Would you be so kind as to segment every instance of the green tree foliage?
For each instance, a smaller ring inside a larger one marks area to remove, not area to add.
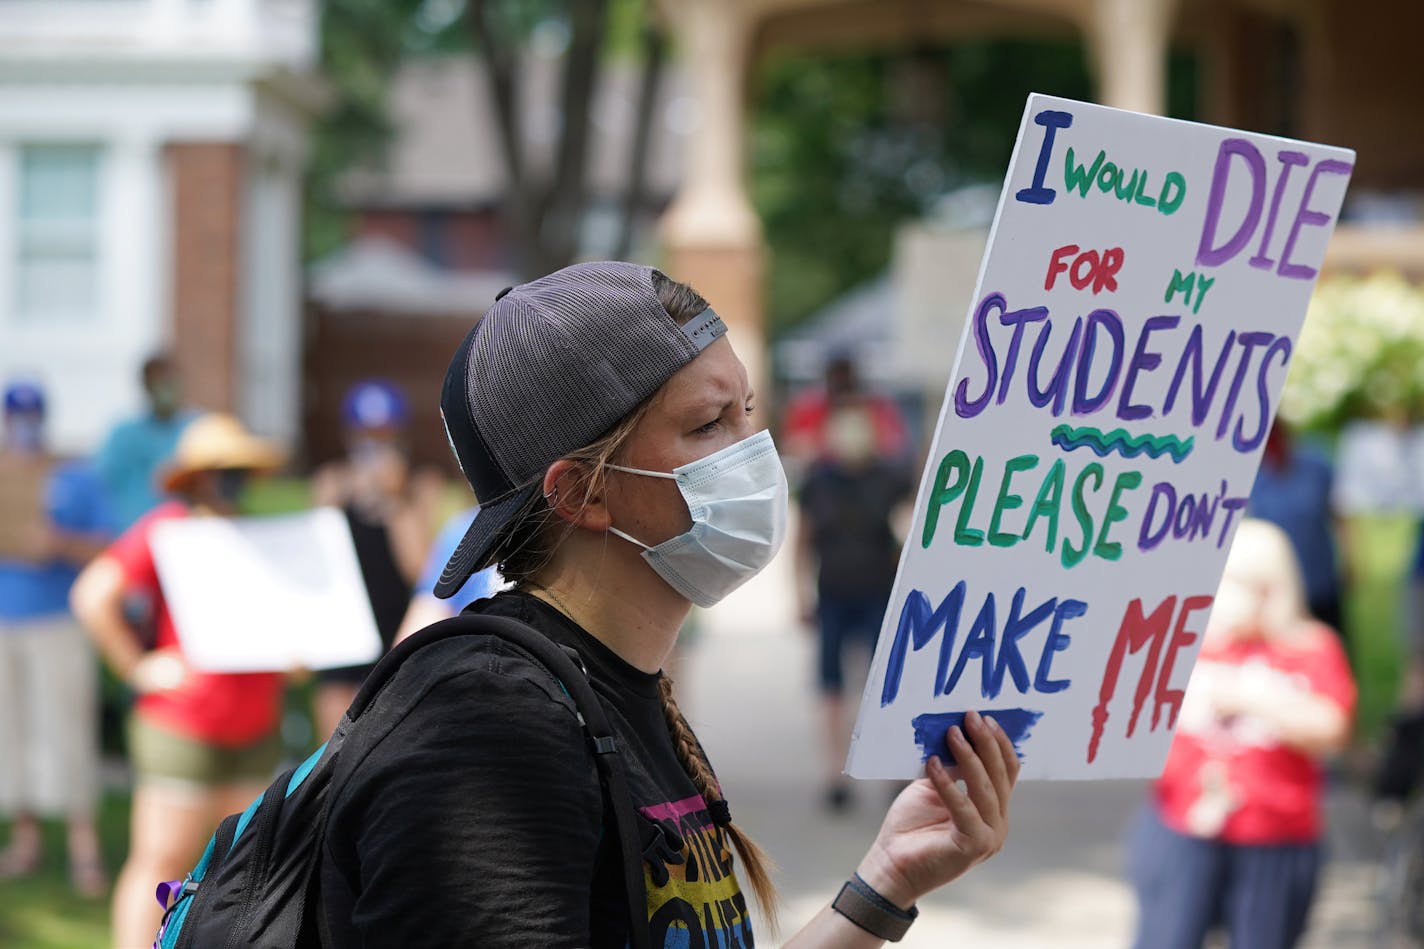
[[[315,125],[307,194],[305,246],[309,260],[330,253],[348,239],[349,219],[338,190],[343,176],[352,169],[380,167],[392,134],[387,114],[387,91],[398,67],[408,59],[485,51],[482,61],[493,82],[499,126],[488,131],[501,140],[512,183],[509,195],[513,242],[530,270],[550,270],[572,259],[577,224],[586,196],[583,186],[589,103],[599,61],[611,57],[640,57],[653,84],[662,66],[663,37],[651,17],[649,0],[325,0],[321,24],[321,64],[332,91],[332,104]],[[560,136],[556,176],[535,182],[526,175],[518,138],[522,117],[512,103],[517,93],[517,63],[531,41],[542,30],[545,41],[562,36],[566,49],[561,111],[567,119]],[[634,182],[625,205],[630,220],[644,198],[639,186],[645,147],[634,147]],[[650,91],[640,102],[640,117],[645,119],[652,102]],[[647,122],[640,122],[636,133],[645,145]],[[626,226],[619,247],[630,240]]]
[[[783,55],[768,60],[753,79],[750,176],[752,198],[763,223],[772,258],[768,270],[768,310],[773,334],[792,327],[848,289],[882,272],[889,260],[895,228],[904,220],[926,214],[945,193],[966,185],[1002,182],[1027,95],[1034,91],[1090,101],[1094,91],[1081,45],[981,39],[944,48],[835,55]],[[1190,59],[1176,57],[1171,70],[1170,114],[1191,117],[1193,80]]]

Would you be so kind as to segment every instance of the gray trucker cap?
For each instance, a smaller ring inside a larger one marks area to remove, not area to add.
[[[436,596],[451,597],[474,572],[488,565],[492,551],[515,515],[541,490],[544,473],[552,462],[594,442],[663,385],[667,380],[727,330],[711,308],[681,326],[663,308],[652,285],[653,267],[621,262],[580,263],[504,291],[462,342],[446,372],[440,408],[455,457],[479,500],[481,508],[435,586]]]

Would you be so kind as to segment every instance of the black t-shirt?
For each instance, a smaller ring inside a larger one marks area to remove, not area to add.
[[[576,719],[576,707],[551,674],[518,647],[496,637],[472,636],[432,643],[407,660],[342,749],[321,869],[322,908],[335,946],[520,947],[626,946],[627,915],[614,828],[605,806],[588,742]],[[619,743],[645,844],[659,833],[654,822],[671,821],[683,841],[680,866],[654,856],[644,861],[652,946],[753,946],[746,903],[733,871],[729,842],[680,765],[662,715],[657,676],[636,670],[549,605],[523,593],[507,593],[474,603],[467,611],[512,617],[579,651]]]
[[[913,486],[905,469],[876,460],[858,469],[827,461],[818,462],[808,472],[799,494],[801,510],[809,528],[812,546],[818,558],[817,585],[822,598],[887,598],[891,592],[900,556],[900,545],[893,532],[890,518],[896,506],[910,496]]]

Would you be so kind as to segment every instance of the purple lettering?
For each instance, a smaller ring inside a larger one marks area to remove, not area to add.
[[[1241,452],[1254,451],[1264,438],[1267,432],[1271,413],[1270,398],[1269,371],[1273,356],[1278,352],[1282,354],[1282,366],[1288,365],[1293,345],[1288,337],[1278,337],[1269,347],[1263,356],[1257,380],[1257,392],[1260,411],[1259,424],[1255,433],[1249,439],[1243,437],[1244,425],[1244,418],[1238,419],[1232,441],[1235,449]]]
[[[1322,226],[1330,223],[1330,216],[1321,212],[1310,210],[1308,206],[1313,195],[1320,174],[1334,174],[1349,175],[1353,169],[1353,164],[1336,160],[1325,160],[1316,165],[1307,181],[1298,212],[1282,253],[1282,259],[1277,274],[1285,278],[1313,280],[1317,272],[1315,268],[1292,263],[1291,258],[1301,231],[1305,225]]]
[[[1198,266],[1207,267],[1219,266],[1234,257],[1247,244],[1261,216],[1266,173],[1264,160],[1258,149],[1247,140],[1238,138],[1229,138],[1222,141],[1215,164],[1196,261]],[[1220,247],[1213,247],[1226,193],[1232,156],[1239,156],[1245,162],[1252,179],[1251,199],[1245,217],[1234,235]]]
[[[1046,320],[1049,312],[1046,306],[1036,307],[1004,312],[1000,317],[1000,325],[1013,327],[1013,333],[1005,359],[997,400],[997,404],[1003,404],[1006,399],[1020,350],[1025,324]]]
[[[967,395],[969,383],[968,377],[961,380],[955,391],[955,402],[956,412],[960,417],[971,418],[980,413],[988,404],[993,395],[998,379],[997,361],[988,329],[989,312],[993,309],[1006,310],[1006,300],[1002,294],[995,292],[986,296],[977,309],[974,316],[974,334],[977,351],[986,368],[988,376],[983,394],[978,399],[970,400]]]
[[[1160,545],[1170,529],[1177,498],[1175,487],[1167,482],[1159,482],[1153,485],[1152,491],[1140,530],[1138,544],[1140,550],[1149,551]],[[1159,497],[1163,498],[1166,506],[1166,512],[1161,528],[1154,533],[1152,529],[1152,521],[1157,508]]]
[[[1274,334],[1258,331],[1240,333],[1237,337],[1237,341],[1243,348],[1236,372],[1228,389],[1215,437],[1219,440],[1224,436],[1228,428],[1230,419],[1234,412],[1240,390],[1252,357],[1253,350],[1257,347],[1269,344],[1275,338]]]
[[[1146,351],[1151,332],[1175,328],[1182,318],[1177,315],[1162,315],[1149,318],[1143,324],[1132,359],[1128,363],[1117,411],[1118,418],[1127,421],[1144,419],[1152,415],[1152,409],[1146,405],[1131,403],[1132,395],[1138,371],[1154,371],[1163,361],[1160,353]]]
[[[1041,388],[1038,381],[1040,364],[1049,338],[1052,332],[1052,323],[1045,323],[1032,350],[1028,370],[1029,403],[1040,408],[1053,401],[1052,414],[1056,417],[1062,413],[1068,392],[1069,371],[1072,366],[1080,344],[1084,320],[1080,316],[1074,322],[1062,356],[1047,388]]]
[[[1192,402],[1191,417],[1193,426],[1200,426],[1205,420],[1215,396],[1217,388],[1236,337],[1235,330],[1229,331],[1208,382],[1203,386],[1203,330],[1201,325],[1196,325],[1191,332],[1164,402],[1163,415],[1170,414],[1189,366],[1192,371]]]
[[[1261,240],[1256,254],[1248,262],[1251,267],[1269,270],[1276,263],[1264,255],[1272,237],[1285,188],[1293,167],[1308,163],[1308,157],[1302,152],[1287,150],[1281,150],[1277,157],[1283,167],[1275,187],[1271,205]]]
[[[1122,323],[1117,313],[1107,309],[1097,309],[1088,314],[1075,380],[1072,409],[1072,414],[1081,416],[1097,411],[1111,398],[1116,388],[1122,365],[1124,338]],[[1104,329],[1112,341],[1112,351],[1107,374],[1098,393],[1089,398],[1086,393],[1100,326]]]

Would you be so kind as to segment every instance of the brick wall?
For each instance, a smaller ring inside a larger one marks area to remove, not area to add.
[[[234,412],[237,402],[237,354],[240,295],[242,213],[245,154],[242,145],[225,143],[181,142],[167,145],[167,158],[172,184],[172,295],[173,351],[183,375],[186,401],[195,407]]]

